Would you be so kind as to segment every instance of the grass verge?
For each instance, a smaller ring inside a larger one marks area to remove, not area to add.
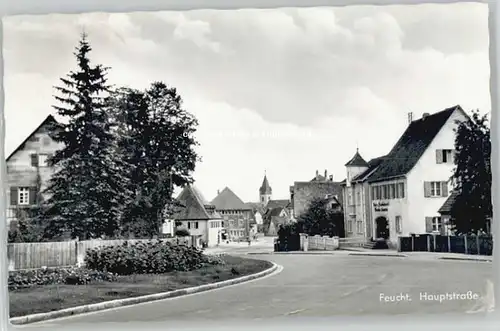
[[[124,276],[119,276],[118,282],[98,282],[85,285],[52,285],[38,286],[22,289],[9,291],[10,311],[10,317],[15,317],[47,312],[84,305],[119,299],[134,297],[170,291],[228,280],[260,272],[270,268],[273,264],[267,261],[230,256],[223,257],[226,263],[222,265],[207,266],[197,270],[186,272],[174,272],[166,274],[147,274]]]

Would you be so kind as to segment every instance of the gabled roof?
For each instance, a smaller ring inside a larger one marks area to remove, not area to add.
[[[451,209],[456,200],[457,196],[458,198],[458,194],[456,191],[452,191],[444,203],[438,211],[441,215],[450,215],[451,213]]]
[[[176,201],[185,206],[172,216],[173,219],[180,220],[199,220],[218,219],[221,217],[216,213],[211,213],[206,210],[205,205],[209,205],[203,197],[201,193],[192,185],[186,185],[176,199]]]
[[[286,206],[291,202],[287,199],[283,199],[279,200],[269,200],[267,206],[266,204],[266,209],[271,209],[279,207],[284,208],[288,207]]]
[[[344,165],[347,167],[351,167],[349,166],[356,167],[367,167],[368,165],[368,164],[362,157],[359,153],[359,151],[357,148],[355,155]]]
[[[243,202],[232,190],[226,187],[212,200],[211,204],[215,206],[217,210],[251,210],[253,209]]]
[[[279,216],[284,209],[283,207],[276,207],[271,209],[270,209],[266,215],[266,216],[271,217],[275,216]]]
[[[12,152],[10,154],[7,158],[6,161],[8,162],[11,158],[16,153],[23,148],[27,141],[43,127],[47,125],[59,125],[59,123],[52,115],[48,115],[32,132],[31,134],[27,136],[25,140]]]
[[[261,186],[259,190],[259,192],[261,195],[266,194],[272,194],[272,189],[270,186],[266,175],[265,175]]]
[[[340,182],[328,181],[323,182],[320,181],[316,182],[294,182],[294,197],[300,197],[300,199],[306,198],[308,200],[315,198],[324,197],[328,194],[338,195],[339,199],[339,203],[343,204],[342,190],[342,185]]]
[[[454,111],[458,110],[463,111],[459,105],[455,106],[414,121],[410,123],[406,130],[392,149],[373,173],[367,178],[369,182],[375,182],[404,176],[414,167],[438,133],[448,120]]]

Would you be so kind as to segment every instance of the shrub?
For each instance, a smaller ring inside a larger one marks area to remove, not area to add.
[[[85,264],[87,268],[102,271],[112,272],[120,275],[162,273],[174,271],[188,271],[197,269],[209,264],[219,263],[217,260],[203,254],[203,251],[196,248],[183,245],[174,245],[168,242],[156,241],[145,242],[141,242],[134,244],[125,243],[119,246],[98,247],[87,251],[85,258]]]
[[[71,267],[67,268],[63,268],[51,269],[45,268],[33,270],[22,270],[9,272],[8,284],[9,290],[13,290],[35,286],[60,284],[77,285],[84,285],[92,282],[105,281],[111,282],[117,280],[117,276],[111,273],[98,271],[75,267]]]

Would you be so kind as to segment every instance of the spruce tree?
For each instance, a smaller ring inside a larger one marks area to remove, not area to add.
[[[474,233],[487,230],[487,219],[492,216],[491,186],[492,181],[491,168],[491,150],[490,129],[488,123],[487,115],[480,115],[476,110],[469,119],[459,123],[456,130],[455,145],[456,152],[454,160],[455,164],[455,170],[452,178],[455,185],[455,190],[458,195],[451,209],[452,223],[454,229],[458,234]]]
[[[74,54],[77,61],[77,70],[69,72],[66,77],[60,79],[62,84],[56,88],[58,105],[53,106],[59,115],[67,120],[51,132],[52,138],[56,141],[62,143],[64,147],[56,152],[49,160],[49,164],[54,167],[56,173],[52,176],[45,192],[49,197],[43,204],[43,218],[47,224],[45,237],[56,237],[68,231],[72,238],[88,239],[114,235],[119,228],[118,222],[128,193],[125,189],[125,179],[120,162],[116,157],[108,104],[106,100],[111,87],[107,85],[107,68],[100,65],[92,65],[88,55],[92,49],[86,35],[83,34]]]

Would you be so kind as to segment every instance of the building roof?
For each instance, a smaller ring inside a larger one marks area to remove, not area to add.
[[[355,155],[344,165],[347,167],[351,167],[349,166],[356,167],[368,167],[368,164],[359,153],[359,151],[357,148]]]
[[[31,133],[31,134],[27,136],[23,142],[12,152],[10,154],[7,158],[6,161],[8,162],[11,158],[16,153],[23,148],[27,141],[43,127],[47,125],[59,125],[59,123],[52,115],[48,115]]]
[[[266,212],[266,216],[268,217],[279,216],[283,210],[285,208],[281,207],[274,207],[276,208],[269,209],[267,214]]]
[[[243,202],[232,190],[226,187],[212,200],[211,204],[215,206],[217,210],[252,210],[252,208]]]
[[[266,175],[265,175],[261,186],[259,190],[259,192],[261,195],[268,194],[272,194],[272,189],[270,186]]]
[[[264,208],[260,202],[248,202],[244,204],[255,213],[256,212],[258,212],[262,214],[265,212],[265,206]]]
[[[383,162],[386,156],[382,156],[382,157],[375,158],[370,160],[367,164],[368,164],[368,168],[366,170],[359,174],[355,176],[352,180],[354,182],[361,182],[368,178],[371,173]],[[345,183],[345,179],[343,182]]]
[[[369,182],[375,182],[403,176],[407,174],[416,164],[438,133],[448,120],[454,111],[458,110],[463,111],[461,107],[458,105],[433,114],[432,114],[418,120],[412,121],[393,148],[373,173],[367,178]]]
[[[212,212],[207,211],[206,206],[208,207],[209,205],[198,190],[194,186],[190,185],[186,185],[183,189],[179,195],[176,200],[184,206],[177,212],[172,216],[173,219],[180,220],[199,220],[220,219],[220,215],[218,213]]]
[[[272,209],[278,207],[285,208],[289,205],[290,201],[287,199],[283,199],[279,200],[269,200],[266,206],[266,209]]]
[[[327,194],[338,195],[338,200],[342,205],[343,203],[342,185],[341,182],[327,181],[322,182],[318,181],[319,182],[294,182],[294,194],[296,198],[305,194],[308,200],[315,198],[324,198]],[[306,193],[300,193],[304,191]]]
[[[441,215],[450,215],[451,213],[451,209],[457,198],[458,194],[456,191],[452,191],[444,203],[438,211]]]

